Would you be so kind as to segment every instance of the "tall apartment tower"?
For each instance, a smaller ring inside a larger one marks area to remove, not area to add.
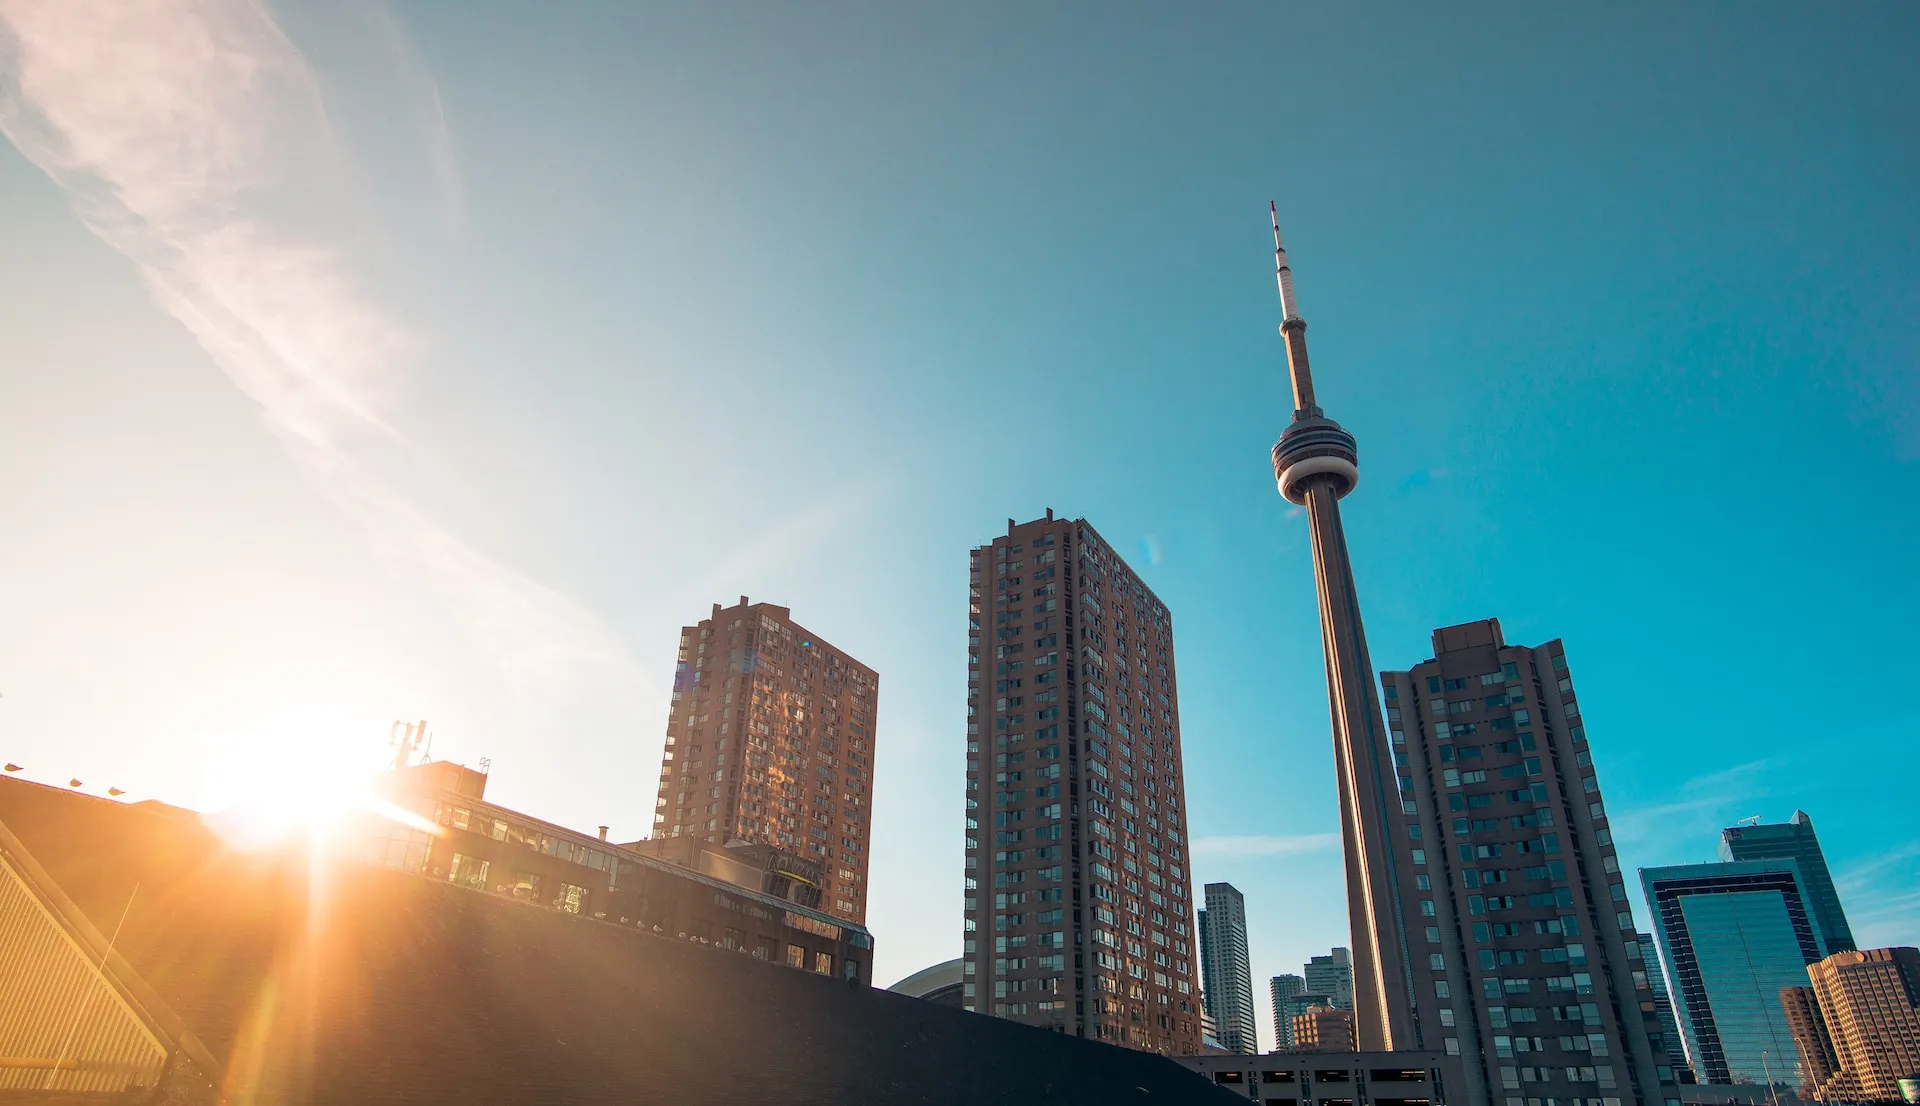
[[[1586,1098],[1654,1106],[1678,1103],[1678,1090],[1666,1052],[1652,1046],[1658,1026],[1649,965],[1644,961],[1563,646],[1558,639],[1536,647],[1508,646],[1495,619],[1436,629],[1433,657],[1408,671],[1381,674],[1398,794],[1387,821],[1414,952],[1407,960],[1414,983],[1409,1035],[1416,1046],[1460,1053],[1469,1101],[1524,1106],[1533,1098]]]
[[[1920,1075],[1920,951],[1910,946],[1837,952],[1806,969],[1812,986],[1783,989],[1780,998],[1795,1026],[1796,1040],[1814,1097],[1823,1102],[1903,1102],[1902,1081]]]
[[[1638,931],[1635,937],[1641,948],[1641,959],[1646,968],[1653,991],[1659,1039],[1652,1042],[1656,1052],[1665,1051],[1676,1070],[1685,1063],[1684,1038],[1679,1030],[1676,1012],[1654,936],[1650,932]]]
[[[1793,1082],[1794,1038],[1778,996],[1782,988],[1805,985],[1808,965],[1819,962],[1826,954],[1796,859],[1785,859],[1640,868],[1640,879],[1665,952],[1664,965],[1680,997],[1677,1012],[1699,1080],[1706,1083],[1764,1085]]]
[[[1312,956],[1302,968],[1306,991],[1326,994],[1331,997],[1328,1004],[1337,1009],[1352,1012],[1354,1008],[1354,976],[1350,949],[1335,946],[1329,954]]]
[[[1200,912],[1199,931],[1206,1010],[1212,1015],[1221,1045],[1233,1053],[1258,1054],[1257,1013],[1254,1003],[1243,893],[1229,883],[1207,883],[1203,889],[1205,906]]]
[[[741,597],[736,607],[713,606],[710,618],[682,629],[654,821],[654,837],[692,835],[723,844],[737,840],[774,845],[821,861],[824,871],[820,909],[859,924],[865,924],[878,674],[792,621],[789,609]]]
[[[1275,1048],[1283,1051],[1292,1047],[1294,1043],[1291,1022],[1292,1016],[1299,1011],[1288,1008],[1288,1001],[1306,991],[1305,981],[1302,976],[1288,973],[1274,976],[1270,980],[1270,998],[1276,1036]]]
[[[1804,811],[1796,810],[1787,823],[1737,826],[1723,829],[1718,854],[1722,861],[1794,859],[1809,898],[1809,905],[1828,952],[1852,951],[1856,945],[1811,819]]]
[[[1298,314],[1291,271],[1273,207],[1276,272],[1294,406],[1291,420],[1271,452],[1273,468],[1281,496],[1305,508],[1318,591],[1354,962],[1355,1018],[1359,1050],[1374,1051],[1422,1047],[1413,1022],[1413,974],[1406,905],[1401,896],[1404,859],[1397,855],[1388,824],[1403,800],[1393,790],[1394,764],[1387,745],[1338,504],[1358,483],[1357,448],[1353,435],[1325,416],[1317,401],[1307,353],[1305,320]]]
[[[970,556],[964,960],[964,1003],[971,1009],[1129,1047],[1189,1056],[1200,1053],[1201,1027],[1187,853],[1187,828],[1172,629],[1168,609],[1085,520],[1054,519],[1051,509],[1043,519],[1016,525]]]

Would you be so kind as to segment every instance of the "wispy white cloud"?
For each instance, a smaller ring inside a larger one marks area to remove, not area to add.
[[[380,545],[422,571],[517,690],[536,693],[567,685],[585,665],[625,669],[626,653],[615,635],[585,608],[471,548],[410,501],[367,458],[375,448],[410,447],[392,417],[407,365],[425,341],[366,294],[339,242],[339,220],[353,205],[335,203],[332,193],[352,178],[331,129],[316,73],[259,0],[0,0],[0,131],[65,190],[88,228],[135,264],[157,302],[187,329],[261,414],[314,487],[366,524]],[[434,156],[446,187],[458,188],[445,142]],[[436,101],[429,114],[444,138],[443,118]],[[394,24],[396,49],[410,51]]]
[[[1221,836],[1196,838],[1190,846],[1194,856],[1235,857],[1290,855],[1318,852],[1336,848],[1340,845],[1340,835],[1333,833],[1318,834]]]
[[[1886,870],[1920,856],[1920,842],[1910,842],[1852,864],[1834,877],[1839,889],[1851,892],[1865,890],[1872,886]]]
[[[1695,827],[1707,822],[1726,820],[1734,804],[1751,802],[1766,797],[1768,791],[1763,775],[1778,765],[1774,759],[1761,759],[1702,774],[1683,781],[1677,789],[1682,797],[1671,802],[1642,807],[1613,810],[1611,819],[1614,836],[1621,841],[1636,842],[1675,833],[1680,826]]]

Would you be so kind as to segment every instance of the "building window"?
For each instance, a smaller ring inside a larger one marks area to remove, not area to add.
[[[588,899],[588,892],[586,888],[570,884],[563,883],[556,904],[560,909],[568,913],[579,914],[583,912]]]
[[[489,862],[457,853],[453,856],[448,878],[451,882],[478,890],[486,890]]]
[[[814,954],[813,971],[818,974],[829,975],[833,974],[833,956],[829,953],[821,951]]]
[[[788,966],[796,968],[804,968],[805,964],[806,951],[804,947],[794,944],[788,944],[786,951],[786,962]]]

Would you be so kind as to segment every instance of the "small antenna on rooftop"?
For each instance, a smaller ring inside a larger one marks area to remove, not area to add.
[[[427,740],[427,722],[423,720],[412,724],[396,721],[391,725],[389,744],[396,750],[389,770],[397,771],[406,768],[411,764],[414,755]]]

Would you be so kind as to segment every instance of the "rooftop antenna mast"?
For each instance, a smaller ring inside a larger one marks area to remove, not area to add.
[[[428,739],[427,722],[423,720],[411,724],[396,720],[390,728],[390,745],[396,750],[388,770],[397,771],[409,766],[415,754]]]

